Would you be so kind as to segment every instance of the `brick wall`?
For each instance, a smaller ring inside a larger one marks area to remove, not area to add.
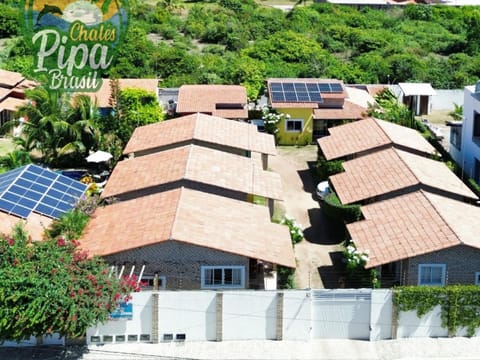
[[[478,249],[463,245],[459,245],[454,247],[411,258],[406,265],[405,285],[417,285],[418,281],[418,264],[446,264],[446,284],[475,284],[475,272],[480,272],[480,249]]]
[[[105,258],[108,263],[121,265],[126,264],[125,269],[125,273],[129,273],[133,263],[135,266],[135,274],[138,275],[143,264],[146,264],[144,275],[152,275],[156,272],[161,276],[166,276],[166,289],[181,289],[192,290],[201,288],[201,266],[216,265],[240,265],[245,267],[245,274],[246,284],[248,284],[248,279],[249,259],[245,257],[220,251],[174,241],[168,241],[163,243],[136,249],[110,256]]]

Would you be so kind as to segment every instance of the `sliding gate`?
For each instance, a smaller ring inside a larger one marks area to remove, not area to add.
[[[371,289],[351,289],[343,290],[312,290],[312,338],[316,339],[321,338],[360,339],[370,339],[370,323],[371,293]]]

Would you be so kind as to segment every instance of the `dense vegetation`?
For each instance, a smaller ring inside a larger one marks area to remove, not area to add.
[[[270,77],[332,77],[341,79],[348,83],[396,83],[402,81],[430,81],[436,88],[456,88],[475,82],[480,75],[480,9],[473,7],[463,7],[412,5],[381,10],[317,4],[308,7],[296,6],[289,14],[276,9],[263,7],[252,0],[219,0],[206,2],[159,1],[156,6],[149,2],[132,2],[130,29],[111,74],[123,77],[158,77],[163,79],[163,86],[176,86],[186,83],[243,83],[248,87],[250,97],[255,98],[262,89],[264,79]],[[2,67],[27,72],[32,59],[22,39],[18,38],[4,50]],[[18,27],[12,26],[13,14],[9,6],[0,3],[0,36],[9,37]]]
[[[97,258],[88,258],[86,253],[78,248],[78,242],[72,238],[60,236],[39,241],[33,241],[21,227],[16,227],[10,236],[0,236],[0,342],[7,339],[20,341],[32,335],[37,336],[56,333],[68,337],[84,336],[86,329],[99,321],[106,321],[119,302],[129,300],[131,291],[139,291],[136,277],[119,279],[109,275],[108,265],[102,260]],[[64,222],[64,226],[56,226],[72,234],[72,221],[60,219],[59,223]]]

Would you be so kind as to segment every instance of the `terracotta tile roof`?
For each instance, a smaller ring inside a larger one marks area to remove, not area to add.
[[[339,198],[344,205],[370,199],[376,196],[382,195],[417,185],[423,188],[428,187],[451,193],[460,197],[464,196],[473,199],[477,198],[473,192],[452,172],[448,168],[444,163],[392,148],[389,148],[347,161],[343,163],[345,172],[331,176],[330,180]]]
[[[281,199],[282,195],[281,178],[277,173],[262,170],[255,160],[249,158],[221,151],[194,145],[189,145],[118,162],[103,192],[101,197],[117,196],[121,194],[149,188],[182,180],[188,180],[203,184],[212,185],[218,187],[273,199]]]
[[[446,198],[440,195],[429,193],[425,193],[425,195],[452,230],[459,238],[463,244],[477,248],[480,248],[480,220],[480,207]]]
[[[119,79],[119,85],[120,89],[133,88],[143,89],[153,93],[158,94],[158,79]],[[102,84],[98,91],[94,92],[84,93],[97,102],[97,106],[100,108],[110,108],[109,100],[111,96],[110,79],[103,79]]]
[[[366,85],[366,89],[369,94],[373,97],[374,97],[383,90],[388,88],[388,85]]]
[[[398,125],[387,121],[376,119],[376,121],[378,124],[391,140],[393,144],[401,146],[405,148],[414,149],[420,152],[427,154],[435,154],[437,153],[434,147],[424,138],[415,130],[410,128]]]
[[[90,255],[105,256],[172,240],[209,248],[295,268],[295,260],[288,228],[282,225],[274,224],[269,221],[268,208],[240,201],[192,190],[181,188],[113,204],[96,210],[81,239],[81,247],[89,251]]]
[[[184,85],[179,88],[179,92],[177,104],[176,112],[180,114],[203,113],[225,118],[244,119],[248,119],[247,98],[246,87],[237,85]],[[218,108],[219,103],[221,105],[238,105],[243,108],[238,109]]]
[[[447,248],[462,244],[458,234],[456,234],[429,200],[430,193],[427,197],[423,191],[418,191],[361,207],[365,220],[347,224],[347,229],[360,252],[368,251],[369,257],[366,268],[370,268],[381,265]],[[467,205],[455,200],[445,198],[441,200],[450,203]],[[467,206],[478,209],[471,205]],[[477,210],[476,215],[480,216]]]
[[[18,223],[23,223],[26,230],[33,240],[42,240],[45,229],[49,227],[53,221],[53,219],[49,218],[33,212],[28,216],[26,220],[21,219],[16,216],[7,214],[3,212],[0,212],[0,233],[9,235],[13,227]]]
[[[0,69],[0,86],[5,87],[12,88],[14,87],[25,79],[20,73]]]
[[[268,78],[267,81],[267,87],[271,83],[289,83],[293,82],[310,83],[338,83],[343,85],[343,81],[336,79],[329,79],[307,78]],[[271,98],[269,93],[269,99],[270,103],[273,108],[318,108],[318,104],[313,102],[299,103],[301,102],[274,102]],[[341,93],[321,93],[322,99],[343,99],[347,97],[347,93],[345,90]]]
[[[0,100],[3,100],[8,98],[8,95],[10,95],[12,91],[12,89],[1,88],[0,86]]]
[[[327,160],[339,159],[343,157],[386,146],[390,144],[394,146],[399,146],[428,154],[434,154],[435,150],[417,131],[399,125],[376,119],[368,118],[347,124],[329,128],[330,135],[325,137],[319,138],[317,142],[325,156]]]
[[[430,159],[407,152],[399,150],[395,151],[413,173],[419,182],[429,187],[435,188],[446,192],[476,200],[478,197],[464,184],[462,180],[457,177],[443,162]]]
[[[357,120],[365,118],[365,113],[366,109],[362,107],[347,100],[346,99],[342,108],[320,108],[314,109],[313,119],[330,120]]]
[[[12,97],[7,97],[6,99],[1,102],[0,103],[0,111],[3,110],[17,111],[19,107],[27,103],[29,101],[27,100],[14,98]]]
[[[317,142],[321,149],[327,160],[337,159],[349,155],[390,144],[392,142],[385,133],[378,125],[376,121],[370,117],[366,119],[339,126],[328,128],[330,135],[325,137],[319,138]]]
[[[232,148],[272,155],[276,154],[274,139],[272,135],[257,132],[257,126],[249,124],[198,113],[136,128],[132,136],[124,149],[124,154],[128,154],[138,152],[158,149],[179,144],[184,145],[185,142],[199,141],[217,145],[226,146]]]
[[[384,194],[418,184],[419,182],[407,165],[400,159],[395,150],[390,148],[386,150],[380,151],[344,162],[343,165],[345,172],[330,177],[330,180],[339,198],[343,204],[349,204],[372,198],[376,196]]]

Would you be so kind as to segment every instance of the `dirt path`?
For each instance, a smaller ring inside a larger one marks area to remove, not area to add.
[[[340,244],[343,239],[343,234],[338,232],[323,215],[318,203],[312,195],[316,186],[309,167],[309,163],[314,163],[317,156],[317,146],[308,146],[299,148],[293,147],[278,147],[278,156],[270,157],[269,164],[271,169],[281,175],[284,189],[284,205],[286,213],[294,218],[301,224],[304,231],[305,239],[294,247],[297,261],[295,284],[297,288],[327,288],[338,287],[338,282],[340,275],[337,267],[333,266],[332,259],[338,259],[341,248]]]

